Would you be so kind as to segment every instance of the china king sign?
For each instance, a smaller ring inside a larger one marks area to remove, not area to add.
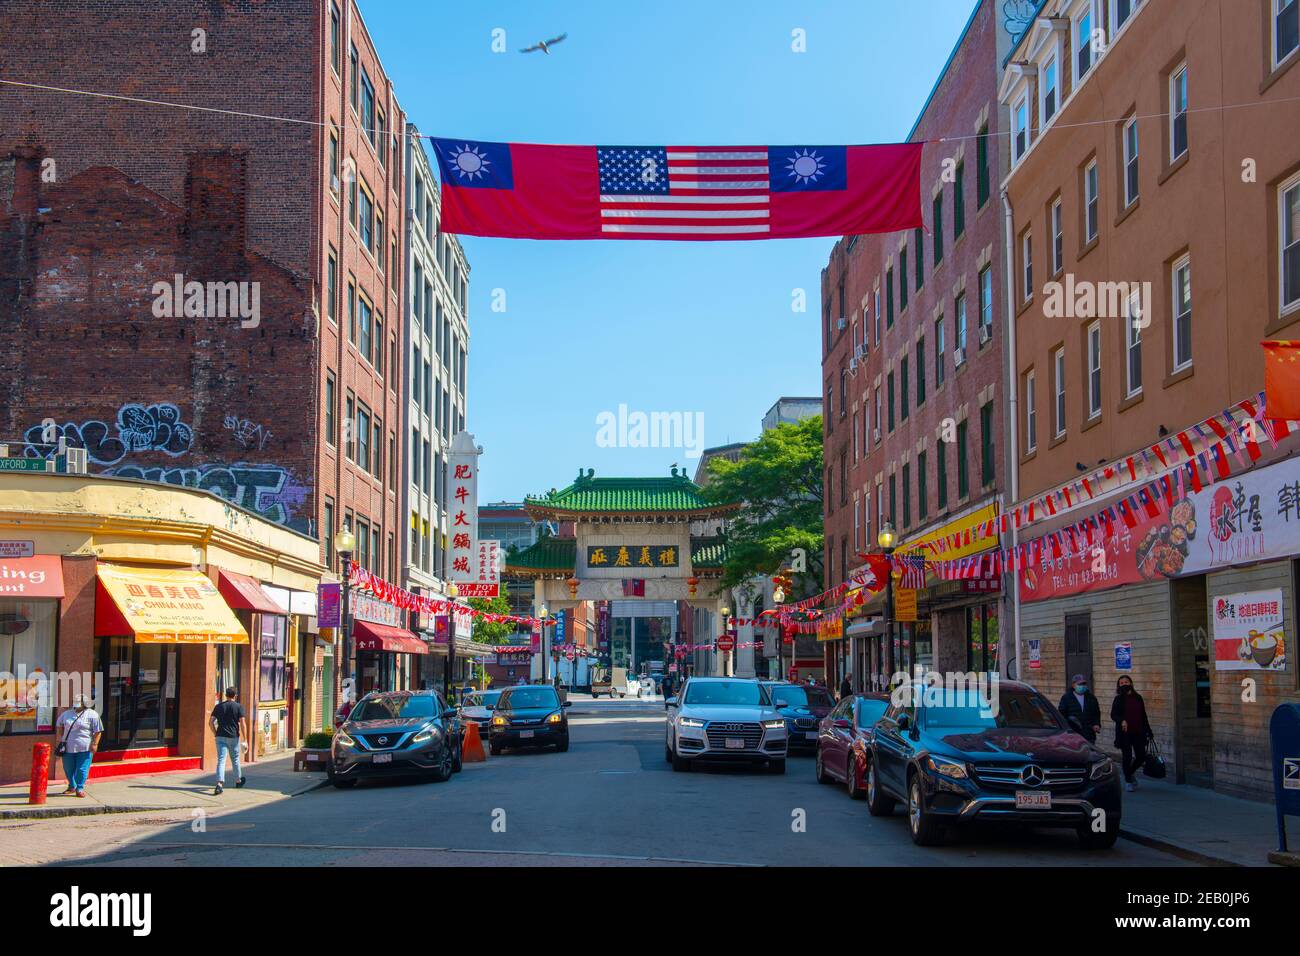
[[[448,463],[449,562],[449,579],[455,583],[460,594],[466,596],[483,596],[476,593],[479,555],[477,497],[478,463],[482,450],[475,444],[472,434],[462,431],[452,438]]]

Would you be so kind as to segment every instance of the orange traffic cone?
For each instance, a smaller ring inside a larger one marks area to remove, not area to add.
[[[487,758],[481,739],[477,723],[473,721],[468,721],[462,752],[462,762],[485,762]]]

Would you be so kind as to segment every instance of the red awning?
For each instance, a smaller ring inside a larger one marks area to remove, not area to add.
[[[415,637],[410,631],[386,625],[360,621],[353,622],[352,634],[358,651],[384,651],[396,653],[428,654],[428,647],[425,642]]]
[[[265,594],[256,580],[249,576],[217,568],[217,580],[218,590],[231,609],[243,609],[266,613],[281,615],[286,613],[283,608],[277,605]]]

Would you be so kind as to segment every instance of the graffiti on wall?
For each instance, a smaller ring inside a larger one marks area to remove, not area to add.
[[[115,465],[132,452],[161,452],[172,457],[184,456],[190,449],[194,438],[192,428],[182,420],[180,409],[172,403],[141,404],[130,403],[120,406],[113,426],[96,419],[61,424],[49,419],[26,430],[24,440],[32,445],[25,450],[25,455],[33,457],[48,457],[54,450],[35,446],[57,445],[62,437],[68,447],[86,448],[89,463],[99,465]]]
[[[299,530],[308,530],[310,522],[308,517],[299,513],[308,495],[308,488],[294,479],[288,469],[275,465],[251,463],[231,464],[210,464],[194,467],[144,467],[133,465],[123,465],[104,472],[117,477],[161,483],[209,491],[268,520]]]
[[[262,449],[271,436],[271,430],[246,418],[241,418],[235,415],[225,415],[223,422],[223,426],[232,433],[235,440],[243,448],[247,449],[254,448],[258,450]]]

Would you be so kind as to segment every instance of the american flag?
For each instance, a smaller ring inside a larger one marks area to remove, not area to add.
[[[904,556],[897,558],[899,564],[900,576],[899,587],[909,589],[923,589],[925,585],[925,566],[923,557]]]
[[[597,147],[602,234],[623,237],[669,238],[674,235],[697,236],[704,234],[762,234],[770,232],[769,203],[769,160],[767,147]]]

